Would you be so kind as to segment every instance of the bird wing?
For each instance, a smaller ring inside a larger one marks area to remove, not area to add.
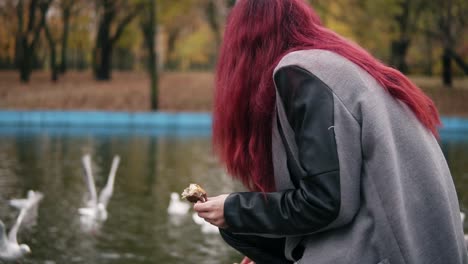
[[[31,208],[35,206],[42,200],[43,196],[42,192],[37,192],[29,189],[28,194],[26,199],[12,199],[9,201],[9,205],[16,208],[20,210],[25,208],[27,209]]]
[[[84,170],[84,174],[85,180],[87,184],[88,190],[91,197],[91,201],[95,206],[97,203],[97,196],[95,184],[93,174],[92,176],[91,161],[91,157],[88,153],[82,157],[82,163]]]
[[[118,155],[114,156],[110,172],[105,186],[102,190],[99,196],[99,203],[101,203],[106,207],[113,193],[113,188],[115,180],[116,172],[118,168],[120,160],[120,158]]]
[[[19,210],[20,210],[27,207],[28,203],[28,199],[12,199],[9,201],[9,205],[18,209]]]
[[[17,234],[24,218],[27,213],[27,208],[22,208],[24,209],[21,209],[16,221],[14,225],[11,229],[8,235],[8,240],[13,243],[18,244],[17,239]]]
[[[4,250],[6,246],[6,241],[7,237],[6,234],[5,227],[4,223],[0,220],[0,251],[4,251]]]

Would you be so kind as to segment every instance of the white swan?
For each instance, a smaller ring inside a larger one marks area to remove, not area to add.
[[[11,229],[7,237],[4,223],[0,219],[0,260],[5,261],[16,261],[25,256],[26,255],[31,253],[29,246],[25,244],[18,244],[17,238],[17,234],[20,226],[29,208],[22,208],[20,212],[14,225]]]
[[[97,194],[94,179],[92,172],[91,165],[91,158],[89,154],[82,157],[82,162],[84,169],[84,174],[90,196],[90,199],[87,203],[87,207],[79,208],[79,212],[83,217],[82,221],[86,221],[87,222],[91,220],[100,221],[105,221],[108,216],[106,208],[113,193],[113,188],[115,180],[116,173],[120,160],[120,156],[114,156],[110,172],[105,187],[101,191],[101,192],[98,198]]]
[[[180,197],[178,193],[172,192],[171,195],[171,199],[169,205],[167,209],[168,214],[173,215],[186,215],[188,212],[191,206],[186,202],[180,200]]]
[[[192,214],[192,218],[195,223],[201,226],[201,232],[205,234],[212,234],[219,233],[219,228],[209,223],[203,219],[204,218],[199,217],[197,213],[193,213],[195,214]]]
[[[29,211],[28,212],[23,220],[22,225],[24,226],[28,226],[30,227],[36,224],[37,220],[38,212],[38,206],[39,202],[43,199],[43,195],[42,193],[37,191],[29,190],[27,194],[27,198],[23,199],[12,199],[9,201],[9,205],[18,209],[19,210],[25,209]]]

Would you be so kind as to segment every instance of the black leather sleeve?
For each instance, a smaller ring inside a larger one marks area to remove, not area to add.
[[[296,184],[296,189],[270,193],[244,192],[230,194],[225,202],[224,210],[225,218],[231,232],[286,236],[307,234],[315,232],[327,226],[337,218],[340,208],[340,185],[339,164],[333,127],[334,123],[333,111],[334,107],[332,92],[322,81],[312,74],[297,66],[289,66],[279,70],[275,75],[275,81],[280,97],[276,100],[282,100],[290,126],[294,130],[296,144],[298,148],[300,165],[306,173]],[[290,158],[288,154],[288,166]]]

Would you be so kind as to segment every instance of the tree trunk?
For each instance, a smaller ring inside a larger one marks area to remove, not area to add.
[[[213,66],[216,65],[218,52],[221,44],[222,38],[218,13],[218,8],[215,2],[215,0],[209,0],[207,4],[206,5],[205,10],[208,20],[208,22],[213,33],[214,37],[214,42],[215,46],[214,48],[215,52],[211,58],[211,63]],[[182,67],[184,67],[183,64]]]
[[[94,52],[94,74],[96,80],[109,80],[111,76],[110,72],[112,49],[112,45],[110,37],[110,29],[112,21],[114,17],[113,7],[109,7],[109,4],[105,4],[103,17],[101,19],[96,40],[96,46]]]
[[[28,24],[25,32],[20,28],[18,28],[19,32],[20,32],[18,38],[20,44],[15,47],[20,50],[16,52],[17,58],[16,57],[17,64],[20,74],[20,78],[21,82],[28,82],[30,78],[32,72],[33,60],[35,53],[35,47],[39,38],[41,31],[45,24],[46,19],[46,15],[41,15],[40,22],[36,26],[36,12],[37,8],[43,5],[46,10],[51,2],[41,2],[37,0],[31,0],[28,11]],[[22,15],[24,14],[18,12],[18,20],[19,26],[22,26],[23,20]],[[22,1],[19,2],[20,11],[22,11]]]
[[[76,51],[75,50],[76,63],[75,67],[80,71],[82,71],[86,69],[87,67],[87,65],[84,58],[86,53],[85,53],[84,49],[81,44],[78,44]]]
[[[17,66],[20,72],[20,81],[25,83],[29,81],[32,70],[32,62],[33,52],[27,38],[28,34],[33,30],[34,26],[35,14],[37,6],[37,1],[31,0],[28,11],[28,20],[27,31],[23,33],[23,0],[18,3],[18,24],[19,37],[18,35],[19,44],[17,45],[18,51],[16,52],[17,58],[16,57]]]
[[[451,51],[451,56],[455,62],[460,68],[464,73],[468,75],[468,64],[464,62],[464,61],[461,56],[457,55],[455,51]]]
[[[115,26],[116,30],[113,36],[110,35],[111,28],[117,12],[116,5],[117,5],[115,0],[101,0],[103,6],[103,10],[99,25],[98,33],[96,39],[96,44],[94,50],[93,66],[95,79],[100,80],[110,80],[111,76],[112,58],[112,49],[122,34],[125,28],[138,14],[142,10],[140,5],[129,12],[126,10],[120,10],[128,14]]]
[[[408,66],[406,62],[406,57],[410,41],[407,39],[399,39],[401,40],[396,40],[392,42],[391,49],[391,64],[403,73],[408,73]]]
[[[20,81],[24,83],[25,83],[29,82],[30,76],[32,72],[32,56],[33,58],[32,50],[29,49],[29,46],[25,37],[23,36],[21,40],[20,50],[18,58],[18,66],[20,73]]]
[[[47,24],[44,27],[45,33],[49,46],[50,58],[51,78],[52,81],[55,82],[58,80],[58,73],[59,71],[58,66],[56,60],[56,46],[51,33]]]
[[[148,71],[151,79],[150,90],[150,96],[151,110],[155,112],[158,108],[158,79],[157,58],[157,54],[155,48],[155,40],[157,35],[156,28],[156,4],[155,0],[150,0],[148,8],[147,15],[142,23],[142,30],[144,34],[145,41],[148,51]]]
[[[111,78],[111,74],[112,52],[112,44],[106,39],[100,48],[96,49],[96,51],[95,55],[98,62],[95,69],[95,79],[98,80],[110,80]]]
[[[425,60],[424,71],[425,75],[429,76],[433,76],[434,55],[433,54],[433,37],[431,33],[428,29],[430,28],[429,24],[426,20],[425,23],[425,27],[426,29],[424,33],[424,38],[425,42],[424,47],[425,55],[426,53]]]
[[[166,66],[171,69],[175,68],[175,63],[173,60],[172,55],[174,52],[176,46],[177,38],[179,37],[180,29],[181,28],[177,28],[166,32],[168,33],[167,34],[167,46],[165,58],[166,60]]]
[[[215,46],[216,51],[220,45],[221,41],[221,35],[219,22],[216,4],[213,0],[209,0],[206,7],[206,12],[208,19],[208,21],[214,35],[216,48]]]
[[[98,31],[96,39],[96,45],[94,50],[93,63],[94,75],[96,80],[110,80],[110,71],[109,67],[111,58],[112,50],[109,50],[113,47],[110,43],[110,29],[112,21],[115,15],[114,10],[112,3],[108,1],[103,1],[103,13],[100,19]]]
[[[400,0],[398,4],[401,9],[401,13],[394,16],[395,21],[398,26],[399,37],[391,42],[391,64],[403,73],[408,73],[408,66],[406,62],[406,57],[410,41],[409,25],[410,21],[410,0]]]
[[[63,75],[67,70],[67,61],[68,41],[69,30],[71,11],[71,6],[69,3],[63,10],[63,28],[62,41],[61,58],[60,71]]]
[[[452,69],[451,58],[450,49],[446,48],[444,48],[442,58],[442,65],[443,69],[442,74],[443,80],[443,84],[448,87],[451,87],[453,82],[452,79]]]
[[[15,42],[15,66],[20,69],[20,63],[22,60],[22,53],[23,51],[22,46],[23,44],[22,33],[24,21],[23,16],[23,0],[19,0],[17,7],[18,30],[17,30]]]
[[[58,80],[58,69],[56,61],[56,45],[49,27],[46,21],[46,18],[49,7],[52,1],[53,0],[47,0],[49,1],[44,1],[40,2],[39,6],[41,13],[41,27],[44,28],[45,35],[49,46],[49,53],[51,73],[51,80],[55,82],[56,81]]]

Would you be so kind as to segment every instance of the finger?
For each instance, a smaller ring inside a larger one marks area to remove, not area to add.
[[[209,215],[202,215],[205,217],[199,216],[202,218],[207,222],[218,227],[222,227],[225,226],[224,221],[224,219],[220,219],[208,214]]]
[[[200,217],[206,220],[206,221],[211,220],[209,221],[213,220],[212,218],[212,214],[208,212],[199,212],[198,215]]]
[[[210,204],[206,204],[209,202],[198,202],[194,204],[193,209],[197,212],[205,212],[210,211]]]

